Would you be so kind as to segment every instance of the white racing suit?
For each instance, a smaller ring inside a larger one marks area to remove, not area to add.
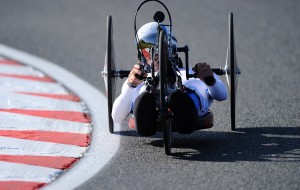
[[[186,80],[186,74],[185,70],[180,70],[183,85],[194,92],[187,92],[188,94],[193,100],[198,111],[198,115],[199,117],[203,116],[207,113],[209,108],[213,102],[214,99],[218,101],[222,101],[227,99],[227,91],[226,87],[216,74],[213,75],[216,80],[215,86],[207,86],[204,82],[197,78],[191,78],[188,80]],[[122,87],[121,93],[116,99],[113,105],[112,114],[113,121],[116,123],[122,123],[126,119],[128,114],[132,111],[133,103],[139,94],[146,90],[145,84],[140,84],[135,88],[133,88],[128,85],[126,80]]]

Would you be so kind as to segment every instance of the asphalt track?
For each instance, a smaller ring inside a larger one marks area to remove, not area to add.
[[[239,82],[237,102],[237,132],[230,132],[229,109],[229,102],[215,102],[212,108],[215,116],[215,125],[211,130],[200,131],[187,136],[175,135],[174,156],[165,156],[162,146],[161,133],[151,138],[137,137],[135,133],[122,126],[122,131],[115,134],[121,136],[120,149],[108,165],[77,189],[181,189],[185,188],[192,189],[300,189],[300,128],[299,93],[300,51],[300,19],[298,15],[300,8],[300,2],[296,0],[279,0],[247,1],[229,0],[183,1],[165,1],[171,12],[174,26],[173,31],[181,45],[190,45],[190,62],[206,61],[214,67],[224,66],[227,44],[227,15],[230,11],[234,12],[237,55],[237,59],[242,72]],[[0,5],[0,42],[59,64],[77,75],[104,92],[103,80],[99,79],[105,53],[105,35],[106,15],[111,14],[113,18],[116,59],[119,68],[128,69],[136,62],[133,35],[133,19],[136,8],[140,1],[43,1],[17,1],[1,0]],[[149,10],[157,7],[150,5],[145,14],[141,14],[138,23],[151,22],[152,14]]]

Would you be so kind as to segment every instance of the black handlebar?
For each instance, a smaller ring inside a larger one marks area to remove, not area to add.
[[[112,77],[118,77],[122,79],[122,78],[127,77],[129,77],[127,76],[131,73],[130,72],[129,70],[122,71],[124,70],[119,70],[121,71],[112,71]]]
[[[112,77],[115,78],[113,77],[118,77],[122,79],[123,78],[128,77],[129,73],[130,75],[130,70],[121,70],[117,71],[112,71]],[[227,73],[226,72],[225,69],[219,68],[213,68],[212,70],[215,74],[219,75],[223,75]],[[189,74],[189,78],[197,78],[197,73],[192,73],[194,74]]]

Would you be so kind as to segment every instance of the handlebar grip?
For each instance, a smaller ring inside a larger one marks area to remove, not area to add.
[[[213,76],[209,76],[204,78],[204,82],[209,86],[213,85],[215,82],[215,78]]]
[[[213,85],[215,82],[215,78],[213,76],[209,76],[205,78],[204,77],[204,82],[209,86]],[[197,74],[199,73],[192,73],[194,74],[189,74],[190,77],[197,78]]]
[[[139,63],[140,69],[139,70],[141,71],[142,75],[140,75],[136,74],[136,76],[139,80],[143,80],[144,78],[143,74],[144,72],[144,65],[140,64]]]

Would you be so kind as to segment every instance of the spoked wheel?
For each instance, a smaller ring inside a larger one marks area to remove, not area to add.
[[[227,56],[225,68],[226,74],[226,76],[230,92],[230,100],[231,120],[231,130],[235,130],[236,126],[235,118],[236,110],[235,112],[236,96],[236,92],[238,81],[239,74],[241,73],[239,68],[238,67],[236,59],[235,47],[234,36],[233,13],[229,13],[229,40],[227,52]]]
[[[104,67],[102,73],[102,75],[104,79],[106,89],[106,93],[108,101],[108,114],[109,128],[109,132],[112,133],[114,132],[114,124],[111,116],[113,101],[115,94],[116,79],[114,75],[115,71],[115,59],[113,43],[113,34],[112,17],[109,15],[107,18],[107,24],[106,45],[106,51]]]
[[[169,117],[168,107],[166,99],[167,95],[167,81],[168,83],[167,74],[168,54],[168,49],[167,40],[165,32],[162,30],[160,31],[159,40],[159,71],[160,91],[160,116],[162,120],[162,125],[163,139],[165,150],[165,152],[168,156],[171,152],[171,139],[172,123],[170,118]]]

